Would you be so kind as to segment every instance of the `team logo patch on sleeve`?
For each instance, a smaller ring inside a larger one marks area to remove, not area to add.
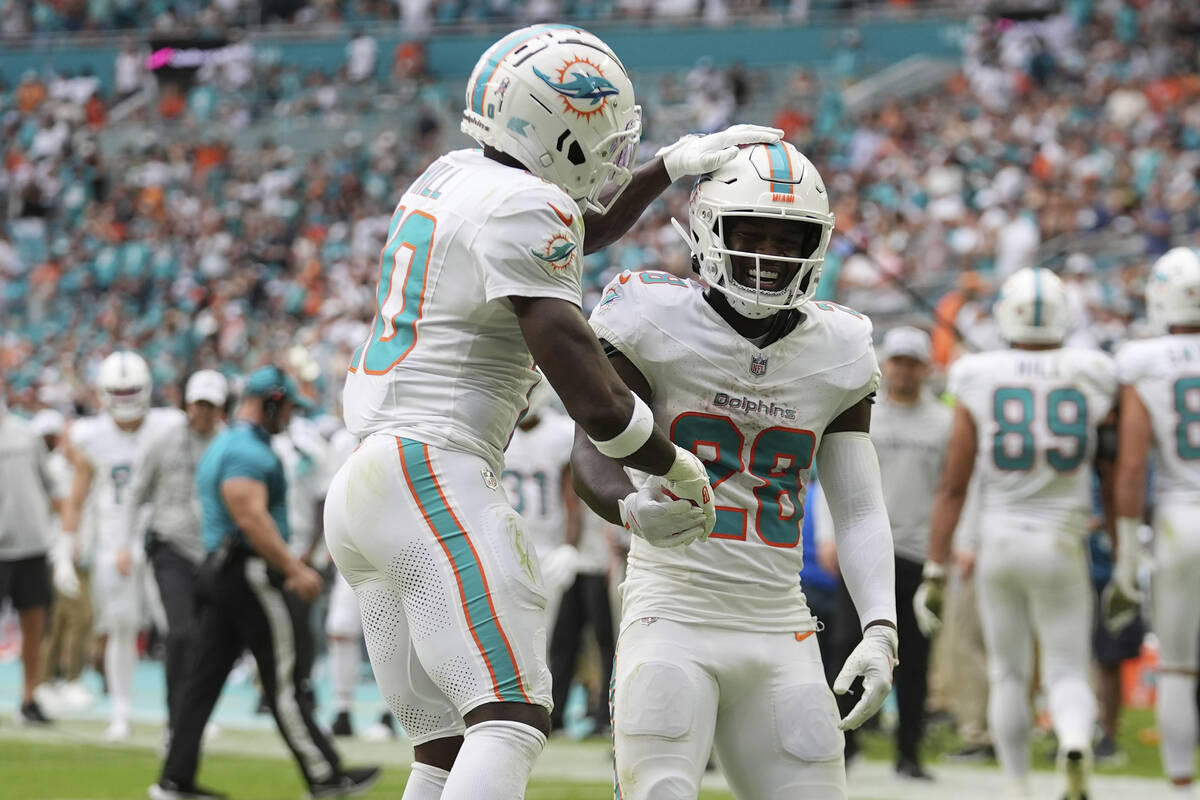
[[[559,232],[551,235],[545,243],[539,248],[531,248],[530,253],[535,257],[555,271],[567,269],[575,264],[577,245],[566,232]]]

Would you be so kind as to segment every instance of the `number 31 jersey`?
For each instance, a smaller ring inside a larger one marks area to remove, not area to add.
[[[1176,334],[1127,343],[1118,351],[1116,359],[1120,383],[1134,388],[1148,412],[1159,457],[1155,478],[1156,504],[1200,506],[1200,334]]]
[[[843,307],[821,302],[804,305],[805,317],[791,333],[761,349],[734,331],[705,300],[700,285],[660,272],[625,273],[610,283],[590,320],[594,331],[634,364],[651,386],[655,420],[676,444],[697,454],[708,470],[718,508],[716,526],[709,541],[676,548],[657,548],[634,536],[626,581],[622,586],[622,626],[647,617],[755,631],[808,631],[815,627],[797,579],[802,565],[801,528],[805,487],[826,426],[842,413],[874,392],[880,379],[868,319]],[[640,485],[648,477],[631,471],[633,481]]]
[[[367,341],[355,352],[345,387],[344,414],[348,429],[359,438],[378,432],[404,436],[438,447],[479,455],[499,474],[503,463],[503,449],[538,377],[508,296],[551,297],[581,305],[583,226],[577,206],[563,190],[524,171],[501,165],[476,150],[454,151],[436,160],[403,195],[392,219],[381,259],[375,318]]]
[[[1077,348],[1036,351],[1013,349],[962,356],[950,369],[947,389],[969,413],[977,429],[976,475],[980,489],[980,509],[983,514],[996,514],[1034,526],[1071,535],[1085,535],[1092,512],[1092,465],[1098,438],[1097,430],[1114,405],[1117,386],[1114,361],[1101,351]]]

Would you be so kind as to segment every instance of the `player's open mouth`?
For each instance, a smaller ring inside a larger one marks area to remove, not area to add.
[[[790,270],[781,271],[764,266],[756,265],[742,271],[738,282],[753,290],[757,285],[758,291],[773,293],[783,289],[791,277]]]

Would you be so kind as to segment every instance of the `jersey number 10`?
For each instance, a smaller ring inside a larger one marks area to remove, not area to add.
[[[760,483],[752,491],[757,503],[754,519],[754,527],[760,539],[768,545],[783,548],[794,548],[800,543],[803,514],[801,473],[811,467],[817,439],[812,431],[781,427],[767,428],[758,434],[750,447],[750,461],[748,468],[742,457],[745,437],[732,420],[726,417],[686,411],[675,419],[671,426],[670,438],[673,442],[697,455],[705,464],[713,490],[736,474],[746,472]],[[717,505],[716,523],[712,537],[743,540],[747,538],[748,509]]]

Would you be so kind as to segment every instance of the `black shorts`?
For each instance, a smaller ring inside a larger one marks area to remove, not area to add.
[[[15,609],[19,611],[41,607],[48,607],[51,603],[52,593],[49,566],[46,555],[42,554],[15,560],[0,560],[0,603],[6,598],[10,598]]]
[[[1141,616],[1121,630],[1114,634],[1104,625],[1099,591],[1095,593],[1095,621],[1093,633],[1093,650],[1096,661],[1101,665],[1110,666],[1138,657],[1141,651],[1142,642],[1146,633],[1145,625]]]

